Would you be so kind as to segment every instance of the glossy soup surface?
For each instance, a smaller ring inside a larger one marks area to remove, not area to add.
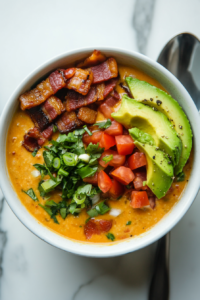
[[[57,233],[69,238],[82,241],[86,241],[84,230],[85,221],[88,217],[86,211],[82,211],[78,216],[68,215],[64,221],[59,214],[57,217],[59,224],[56,224],[44,210],[26,194],[21,190],[33,189],[41,204],[45,204],[45,201],[41,198],[37,189],[40,180],[40,176],[36,178],[30,173],[36,169],[32,165],[38,163],[43,164],[43,159],[42,155],[43,149],[42,147],[34,158],[21,144],[24,134],[34,126],[30,118],[25,112],[18,109],[14,116],[9,129],[7,140],[7,165],[10,179],[17,194],[22,203],[35,218],[41,223]],[[192,153],[189,160],[184,168],[185,175],[185,181],[177,183],[173,183],[169,193],[162,199],[156,201],[156,207],[153,211],[151,208],[137,209],[133,209],[130,205],[130,201],[124,197],[116,201],[108,200],[107,202],[110,207],[119,209],[123,212],[115,218],[107,213],[105,215],[96,217],[100,219],[113,219],[113,225],[110,231],[114,234],[116,240],[124,239],[136,236],[143,233],[148,230],[158,222],[164,215],[168,213],[181,197],[189,178],[192,166],[193,157]],[[157,87],[163,89],[161,85],[155,80],[137,69],[121,66],[119,66],[120,77],[124,78],[131,75],[141,80],[144,80]],[[110,242],[104,233],[92,236],[89,242]],[[55,191],[51,198],[57,203],[61,200],[61,193]],[[121,95],[125,92],[117,85],[117,90]],[[103,120],[103,115],[98,114],[97,121]],[[56,139],[58,134],[56,133],[52,139]],[[127,221],[131,221],[131,225],[126,225]]]

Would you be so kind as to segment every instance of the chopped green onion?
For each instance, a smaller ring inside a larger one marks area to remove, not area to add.
[[[90,159],[90,155],[86,154],[82,154],[80,155],[79,156],[79,160],[84,161],[84,162],[88,163]]]
[[[51,191],[57,184],[56,182],[51,179],[47,179],[49,180],[44,181],[41,185],[45,193],[47,193]]]
[[[76,154],[68,152],[66,152],[63,156],[63,160],[65,164],[65,165],[70,166],[75,166],[77,164],[78,160],[78,156]]]
[[[89,210],[88,209],[87,214],[92,218],[98,215],[98,211],[94,208]]]
[[[131,221],[127,221],[126,225],[131,225],[132,222]]]
[[[87,133],[91,136],[92,136],[92,132],[88,129],[86,125],[83,126],[83,127]]]
[[[66,177],[69,175],[69,172],[65,171],[64,169],[60,168],[57,174],[60,175],[62,175]]]
[[[61,164],[60,160],[57,156],[56,158],[54,158],[53,162],[53,166],[55,169],[59,169]]]
[[[73,200],[79,205],[84,203],[86,199],[86,195],[84,194],[78,194],[76,192],[73,196]]]
[[[108,233],[106,236],[107,238],[113,241],[115,240],[115,236],[111,233]]]

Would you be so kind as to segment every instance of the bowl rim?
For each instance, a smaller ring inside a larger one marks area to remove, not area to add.
[[[194,136],[197,136],[197,132],[196,128],[200,128],[200,121],[199,114],[193,101],[183,85],[179,82],[177,78],[161,65],[144,55],[137,52],[125,49],[113,47],[99,47],[90,47],[80,48],[68,51],[54,57],[39,66],[29,74],[25,78],[14,91],[5,105],[0,118],[0,183],[2,191],[8,204],[13,212],[21,222],[24,225],[33,233],[44,241],[60,249],[84,256],[95,257],[112,257],[138,250],[154,242],[163,236],[173,228],[177,224],[187,211],[193,202],[197,194],[200,187],[200,182],[197,175],[200,164],[200,142],[198,139],[194,139],[195,143],[194,148],[195,156],[193,164],[192,175],[191,173],[194,183],[192,185],[189,180],[185,191],[181,198],[184,198],[185,193],[190,189],[190,194],[187,192],[189,198],[175,215],[173,213],[174,208],[169,212],[172,216],[171,221],[167,223],[165,221],[169,214],[165,215],[158,223],[145,233],[137,237],[113,243],[95,244],[97,243],[86,243],[79,241],[69,239],[59,235],[46,227],[35,218],[26,210],[31,218],[27,218],[24,208],[19,208],[15,203],[16,199],[23,205],[12,187],[12,191],[7,187],[11,186],[9,178],[6,172],[6,163],[4,159],[6,147],[6,141],[3,137],[7,137],[8,125],[6,128],[6,119],[9,113],[11,108],[12,110],[19,93],[29,82],[32,78],[36,76],[46,68],[71,55],[75,55],[87,52],[91,52],[95,49],[105,52],[112,53],[114,56],[118,54],[130,56],[132,59],[136,59],[146,65],[154,68],[157,73],[161,73],[181,95],[189,106],[193,117],[190,121]],[[163,219],[165,223],[163,228],[154,230]],[[12,198],[15,193],[15,199]]]

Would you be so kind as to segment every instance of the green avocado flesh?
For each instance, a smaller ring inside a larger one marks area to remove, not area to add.
[[[192,132],[189,121],[186,116],[178,102],[165,92],[158,88],[144,81],[141,81],[135,78],[130,77],[126,77],[126,81],[133,96],[138,102],[143,103],[155,108],[167,116],[177,133],[181,140],[182,144],[182,150],[179,162],[175,168],[175,175],[179,174],[182,170],[188,159],[189,158],[192,146]]]
[[[173,126],[165,115],[159,111],[155,111],[150,107],[141,103],[136,100],[130,98],[125,94],[122,99],[122,104],[118,111],[114,113],[112,113],[112,117],[117,121],[122,124],[127,128],[136,127],[151,135],[153,140],[155,141],[155,145],[168,154],[174,166],[178,164],[181,152],[182,147],[182,143],[173,127]]]
[[[152,191],[156,196],[159,199],[165,196],[172,183],[174,174],[173,173],[173,167],[171,162],[167,155],[161,150],[157,150],[156,146],[152,145],[152,137],[148,134],[142,131],[137,128],[133,128],[128,130],[134,141],[134,143],[139,150],[145,153],[147,161],[147,180],[146,184]],[[146,143],[143,143],[145,138]]]

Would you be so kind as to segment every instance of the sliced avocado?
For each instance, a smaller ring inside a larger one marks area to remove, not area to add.
[[[132,94],[137,101],[141,102],[155,108],[165,114],[169,120],[170,120],[179,136],[182,142],[182,150],[180,159],[178,164],[175,168],[175,174],[179,174],[182,170],[188,159],[189,158],[192,146],[192,132],[190,124],[188,119],[178,102],[165,92],[158,88],[144,81],[141,81],[135,78],[130,77],[126,77],[126,81]]]
[[[173,163],[174,166],[178,164],[181,152],[182,143],[172,125],[166,116],[162,113],[154,110],[150,107],[130,98],[125,94],[122,99],[122,103],[121,106],[117,112],[112,113],[112,117],[117,121],[124,125],[127,128],[137,127],[141,130],[143,130],[152,136],[153,140],[155,141],[155,145],[168,154]]]
[[[167,155],[163,151],[157,150],[157,146],[151,145],[152,137],[148,134],[142,131],[137,128],[128,129],[130,134],[133,139],[136,146],[139,150],[145,153],[147,161],[147,180],[146,184],[152,191],[156,196],[159,199],[166,195],[166,193],[170,187],[172,183],[173,179],[173,167],[171,162]],[[144,138],[145,134],[145,139],[147,143],[143,144]],[[149,145],[148,139],[151,143]],[[149,135],[149,139],[147,138]]]

